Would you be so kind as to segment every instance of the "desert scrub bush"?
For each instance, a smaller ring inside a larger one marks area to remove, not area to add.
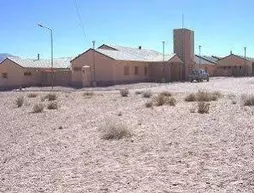
[[[185,97],[185,101],[189,102],[196,101],[196,95],[193,93],[190,94]]]
[[[83,93],[83,96],[86,98],[92,98],[94,94],[92,91],[87,91]]]
[[[142,94],[144,98],[150,98],[152,96],[152,92],[149,90],[146,91],[142,93],[144,94]]]
[[[247,96],[243,97],[244,106],[254,106],[254,95],[250,96]]]
[[[164,91],[159,94],[161,95],[169,97],[173,95],[168,91]]]
[[[218,98],[217,94],[208,92],[206,91],[198,91],[196,94],[196,100],[198,101],[205,102],[214,101],[218,100]]]
[[[29,98],[35,98],[39,95],[35,93],[34,93],[30,93],[26,96]]]
[[[202,114],[207,113],[209,113],[210,105],[210,103],[207,103],[203,101],[201,102],[199,102],[198,105],[198,113]]]
[[[16,100],[16,104],[18,108],[23,106],[24,102],[24,96],[19,96]]]
[[[46,99],[48,99],[48,101],[52,101],[57,100],[57,95],[54,93],[50,93],[46,95],[45,98]]]
[[[151,102],[146,102],[145,105],[146,108],[152,108],[153,107],[153,103],[150,101]]]
[[[129,138],[133,135],[132,134],[126,124],[125,126],[124,124],[111,121],[110,122],[106,122],[106,123],[102,129],[101,128],[102,133],[102,137],[100,138],[107,140],[119,140],[123,138]]]
[[[121,89],[120,92],[121,96],[124,97],[128,97],[129,93],[129,90],[125,88],[126,89]]]
[[[58,103],[54,101],[55,102],[50,102],[47,107],[47,109],[52,110],[58,109]]]
[[[155,97],[154,101],[156,106],[161,106],[166,105],[175,106],[176,104],[176,99],[172,97],[166,96],[164,94],[160,93],[157,97]]]
[[[44,105],[41,103],[37,103],[39,104],[35,104],[33,107],[33,113],[39,113],[43,111],[44,109]]]
[[[168,101],[168,104],[171,106],[175,106],[176,104],[176,99],[172,97],[170,97]]]

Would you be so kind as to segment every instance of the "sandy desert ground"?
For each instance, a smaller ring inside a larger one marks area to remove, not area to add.
[[[80,90],[66,89],[61,92],[57,92],[59,109],[55,110],[44,109],[42,113],[32,113],[33,105],[41,101],[41,97],[48,93],[37,88],[31,88],[21,92],[0,92],[0,192],[32,193],[37,192],[63,192],[74,193],[79,192],[112,193],[116,192],[129,193],[178,193],[242,192],[250,193],[254,191],[254,107],[243,106],[241,96],[245,94],[254,94],[254,78],[212,78],[210,82],[196,83],[173,83],[169,84],[145,83],[115,86],[107,88],[94,88],[94,96],[88,98],[83,96],[85,89]],[[197,107],[197,102],[185,102],[184,98],[187,94],[203,89],[210,91],[220,91],[224,96],[217,101],[211,102],[209,114],[190,113],[190,110]],[[172,92],[177,101],[176,107],[164,106],[150,108],[145,108],[145,102],[152,100],[135,94],[135,90],[151,90],[154,96],[161,91],[168,91]],[[101,130],[110,121],[120,123],[126,126],[132,133],[133,137],[117,140],[105,140],[101,138],[102,134]],[[25,103],[21,108],[17,108],[15,101],[18,96],[25,96]],[[128,87],[130,92],[129,97],[121,97],[118,88]],[[40,95],[35,98],[28,98],[27,94],[32,92]],[[49,102],[45,101],[44,106]]]

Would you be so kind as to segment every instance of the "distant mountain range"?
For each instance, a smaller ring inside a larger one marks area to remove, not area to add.
[[[16,56],[6,53],[0,53],[0,63],[7,57],[16,57]]]

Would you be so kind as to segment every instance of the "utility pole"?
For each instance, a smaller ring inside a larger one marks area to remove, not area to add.
[[[50,31],[51,46],[51,85],[53,91],[54,79],[53,64],[53,30],[50,28],[41,24],[38,24],[39,27],[44,28]]]
[[[201,66],[201,50],[202,46],[200,44],[199,47],[199,70]]]
[[[163,51],[163,82],[165,82],[165,41],[162,41]]]
[[[95,41],[94,40],[92,41],[93,47],[93,86],[96,87],[96,80],[95,75],[96,77],[95,66]]]
[[[246,55],[247,51],[247,47],[244,47],[244,53],[245,65],[245,69],[244,67],[245,71],[245,76],[249,75],[247,73],[247,66],[246,62],[247,64],[247,59]]]

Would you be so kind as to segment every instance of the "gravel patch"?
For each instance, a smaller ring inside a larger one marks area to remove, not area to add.
[[[49,101],[41,101],[41,97],[45,96],[45,91],[37,90],[38,98],[28,98],[26,92],[0,92],[0,192],[127,192],[140,193],[147,192],[151,193],[174,192],[253,192],[254,188],[254,107],[244,107],[241,101],[242,94],[254,94],[254,78],[219,78],[211,78],[210,82],[192,83],[151,84],[147,83],[128,85],[130,93],[128,97],[121,97],[118,89],[125,88],[125,85],[116,86],[109,89],[101,88],[74,90],[69,92],[61,91],[57,92],[58,109],[53,111],[45,108],[43,112],[36,114],[32,112],[34,104],[41,103],[47,106]],[[187,94],[204,89],[210,91],[220,91],[224,96],[216,101],[210,102],[210,109],[208,114],[201,114],[197,113],[198,102],[185,102],[184,99]],[[164,91],[170,91],[177,102],[175,106],[165,106],[146,108],[145,103],[153,99],[134,94],[136,90],[148,90],[155,94]],[[116,121],[128,127],[132,133],[132,137],[116,140],[102,140],[100,128],[109,121]],[[15,102],[18,96],[24,96],[24,105],[18,109]],[[90,98],[83,96],[84,90],[94,90],[93,94]],[[197,109],[191,114],[190,109]],[[236,101],[236,104],[232,104],[232,100]]]

